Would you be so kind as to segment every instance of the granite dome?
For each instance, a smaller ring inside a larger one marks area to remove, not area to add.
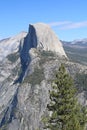
[[[31,25],[30,23],[29,28],[29,34],[28,32],[29,38],[28,36],[29,40],[30,43],[32,48],[33,47],[37,48],[47,51],[51,51],[56,52],[60,55],[58,56],[63,56],[67,57],[62,46],[62,43],[61,43],[56,35],[50,27],[49,25],[42,23],[36,23],[38,24],[33,24]]]

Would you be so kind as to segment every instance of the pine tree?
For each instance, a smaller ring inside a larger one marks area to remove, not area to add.
[[[53,83],[52,90],[50,92],[50,102],[47,106],[49,112],[50,110],[50,115],[47,121],[46,126],[48,128],[51,130],[84,130],[85,123],[87,122],[86,111],[86,109],[80,105],[79,104],[76,98],[76,91],[77,93],[76,89],[73,84],[73,81],[70,75],[67,73],[63,64],[62,63],[59,69],[57,75],[56,73],[56,78]]]

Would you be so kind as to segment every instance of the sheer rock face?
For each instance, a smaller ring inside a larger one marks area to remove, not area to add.
[[[27,35],[24,39],[24,40],[23,44],[20,44],[20,48],[21,60],[22,65],[25,66],[29,64],[31,60],[31,58],[29,54],[31,48],[35,48],[41,51],[42,51],[42,50],[55,52],[59,57],[67,58],[67,57],[62,46],[62,44],[58,39],[58,38],[51,28],[46,24],[41,23],[37,23],[37,24],[30,25],[29,27],[29,31]],[[25,68],[24,66],[23,68]]]
[[[45,51],[51,51],[51,52],[56,54],[58,57],[63,58],[67,58],[67,57],[62,46],[62,44],[58,39],[56,35],[51,29],[48,25],[42,23],[38,23],[36,24],[30,25],[29,27],[29,31],[27,35],[24,39],[22,43],[21,45],[20,43],[20,56],[22,68],[23,72],[21,77],[19,78],[20,82],[21,82],[25,74],[25,72],[27,68],[32,60],[31,52],[32,48],[34,48],[38,50],[39,52],[44,50]]]
[[[30,25],[29,32],[25,38],[26,33],[25,35],[24,33],[23,40],[19,39],[20,43],[17,44],[19,48],[16,50],[19,50],[20,54],[18,55],[14,53],[9,55],[9,58],[8,56],[2,61],[4,62],[0,62],[0,114],[0,129],[3,130],[44,130],[43,126],[43,122],[42,120],[45,114],[46,116],[47,114],[47,105],[49,102],[49,91],[51,88],[51,82],[55,76],[55,73],[58,69],[61,63],[65,63],[67,69],[70,73],[71,75],[75,75],[75,73],[83,72],[87,72],[87,67],[85,66],[81,66],[77,64],[65,60],[60,56],[65,56],[66,58],[66,55],[64,51],[60,42],[54,33],[50,28],[50,27],[44,24],[37,24],[33,25]],[[22,82],[20,83],[15,83],[14,85],[14,81],[22,74],[23,77],[24,75]],[[87,101],[87,99],[85,99],[85,94],[82,95],[82,97],[80,93],[81,102],[83,103],[84,99]],[[53,52],[59,53],[57,57]],[[8,54],[13,52],[7,51],[9,52]],[[44,51],[39,51],[41,50],[46,50]],[[14,45],[13,42],[12,45]],[[23,73],[20,72],[23,71]],[[21,58],[21,63],[20,61]]]
[[[29,41],[31,45],[31,47],[34,47],[40,49],[40,50],[51,51],[58,53],[59,56],[63,56],[67,57],[65,53],[61,43],[56,35],[53,31],[48,25],[42,23],[38,23],[36,24],[30,25],[29,30],[29,34],[28,32],[29,37]]]

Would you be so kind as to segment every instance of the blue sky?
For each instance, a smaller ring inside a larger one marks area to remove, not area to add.
[[[59,38],[60,39],[69,41],[71,40],[78,39],[87,38],[87,0],[1,0],[0,3],[0,39],[6,38],[17,34],[22,31],[28,31],[29,24],[33,24],[39,22],[48,23],[55,32]]]

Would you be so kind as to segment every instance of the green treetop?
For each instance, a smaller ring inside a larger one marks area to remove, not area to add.
[[[56,73],[56,77],[53,83],[52,90],[50,92],[50,102],[47,106],[49,112],[50,110],[50,114],[48,119],[46,123],[46,127],[50,129],[51,130],[84,130],[85,123],[87,122],[86,111],[86,109],[80,105],[79,104],[76,98],[76,89],[73,84],[73,81],[70,75],[67,73],[65,68],[63,64],[62,63],[59,69],[57,75]]]

